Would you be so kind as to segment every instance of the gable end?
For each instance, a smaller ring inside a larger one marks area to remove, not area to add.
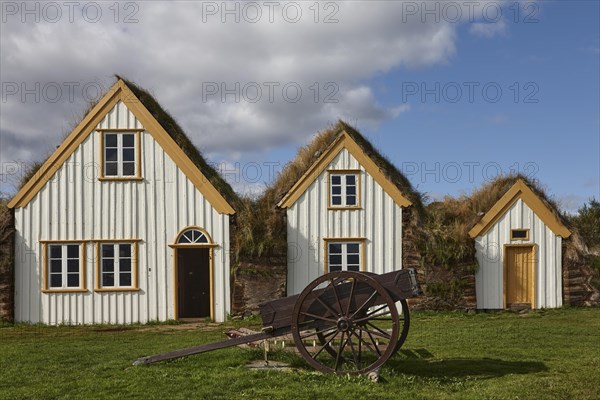
[[[343,131],[306,172],[302,176],[278,203],[278,207],[283,208],[290,208],[317,178],[323,171],[327,170],[328,166],[341,150],[345,148],[373,178],[393,200],[399,207],[407,207],[413,204],[400,192],[397,186],[390,181],[382,172],[376,164],[359,146],[346,131]]]
[[[570,230],[559,220],[553,212],[527,185],[522,179],[518,179],[515,183],[494,205],[469,232],[470,238],[475,238],[484,234],[507,212],[518,199],[522,199],[527,205],[555,234],[564,238],[568,238],[571,234]]]
[[[102,119],[120,101],[122,101],[177,165],[194,185],[207,199],[220,214],[234,214],[235,210],[211,183],[208,179],[190,159],[121,79],[119,79],[90,111],[57,149],[43,164],[38,171],[18,192],[8,204],[8,208],[18,208],[26,206],[53,176],[75,150],[96,128]]]

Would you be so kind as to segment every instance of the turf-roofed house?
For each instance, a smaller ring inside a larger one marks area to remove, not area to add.
[[[571,234],[557,208],[533,182],[527,183],[524,178],[504,179],[505,184],[513,183],[468,233],[475,240],[476,256],[480,268],[476,274],[477,309],[532,308],[553,308],[563,306],[563,276],[562,255],[563,239],[568,238]]]
[[[341,121],[334,126],[318,134],[310,145],[299,150],[297,158],[284,169],[274,186],[279,188],[281,196],[278,206],[286,211],[288,251],[287,264],[287,294],[291,295],[299,293],[312,281],[324,273],[341,270],[374,272],[379,274],[401,269],[403,264],[403,214],[409,208],[422,208],[420,196],[412,188],[408,180],[369,143],[367,139],[351,126]]]
[[[46,324],[132,323],[187,318],[209,317],[222,322],[230,310],[230,221],[237,198],[229,185],[206,162],[179,126],[148,92],[117,76],[117,82],[90,110],[78,125],[9,203],[15,214],[15,320]]]

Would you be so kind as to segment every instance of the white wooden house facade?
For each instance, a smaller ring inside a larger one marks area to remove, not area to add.
[[[120,78],[9,203],[15,214],[15,320],[45,324],[139,323],[185,318],[209,317],[222,322],[230,310],[229,223],[234,209],[172,137],[172,123],[162,125],[134,92],[141,89]]]
[[[563,298],[562,271],[562,239],[570,236],[570,232],[550,208],[523,180],[519,179],[507,192],[482,218],[469,232],[470,236],[475,239],[476,253],[479,269],[476,275],[476,296],[478,309],[502,309],[514,306],[522,306],[534,308],[552,308],[561,307]]]
[[[384,173],[384,169],[368,155],[360,144],[366,140],[356,132],[352,135],[342,130],[333,142],[279,202],[278,206],[286,210],[288,251],[287,295],[299,294],[309,283],[324,273],[339,270],[369,271],[381,274],[402,268],[402,209],[412,204],[395,183]],[[390,170],[395,168],[388,164],[385,169]]]

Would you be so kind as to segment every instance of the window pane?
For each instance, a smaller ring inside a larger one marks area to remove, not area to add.
[[[61,258],[62,254],[62,246],[60,245],[50,245],[50,257],[53,258]]]
[[[78,287],[80,286],[79,281],[79,275],[77,274],[68,274],[67,277],[67,286],[70,287]]]
[[[333,254],[329,256],[329,264],[333,265],[342,263],[342,256],[340,255],[335,255]]]
[[[62,260],[58,259],[59,260],[51,260],[50,263],[50,272],[53,273],[60,273],[62,269]]]
[[[67,248],[67,257],[70,258],[79,258],[79,245],[68,245]]]
[[[356,176],[354,175],[346,175],[346,184],[349,185],[355,185],[356,180]]]
[[[130,272],[131,270],[131,259],[120,259],[119,266],[120,271],[123,272]]]
[[[332,205],[341,205],[341,196],[332,196]]]
[[[341,176],[337,175],[331,175],[331,183],[335,185],[340,185],[341,183]]]
[[[351,271],[358,271],[356,272],[360,271],[360,269],[359,265],[348,265],[348,270]]]
[[[135,175],[135,163],[133,162],[125,162],[127,163],[123,163],[123,175],[126,176],[130,176]]]
[[[192,243],[193,239],[192,238],[192,231],[186,231],[188,232],[184,232],[180,241],[181,242],[188,243]]]
[[[120,276],[120,286],[131,286],[131,273],[121,273]]]
[[[512,238],[518,239],[523,238],[521,239],[527,238],[527,230],[515,229],[513,230],[512,231]]]
[[[123,134],[122,139],[123,137],[123,147],[134,147],[135,145],[135,135],[133,134]]]
[[[131,257],[131,244],[120,244],[119,247],[119,256],[122,257]]]
[[[105,137],[105,147],[117,147],[117,135],[115,134],[106,134]]]
[[[107,161],[111,161],[116,162],[117,160],[117,149],[107,149],[105,153],[105,160]]]
[[[341,271],[341,265],[330,265],[329,267],[329,271],[332,272],[337,271]]]
[[[352,254],[347,256],[347,263],[350,264],[358,264],[360,263],[359,259],[359,255],[357,254]]]
[[[124,149],[123,152],[123,161],[134,161],[134,153],[135,153],[134,149]]]
[[[112,273],[106,273],[102,274],[102,286],[114,286],[114,274]]]
[[[333,243],[329,244],[329,253],[332,254],[341,254],[341,246],[343,246],[339,243]]]
[[[208,243],[208,239],[207,239],[206,235],[205,235],[201,233],[199,234],[201,235],[200,238],[195,242],[200,243]]]
[[[102,257],[114,257],[114,246],[111,244],[103,244],[102,247]]]
[[[356,196],[347,196],[346,199],[346,205],[356,205]]]
[[[341,193],[341,186],[332,186],[331,189],[331,193],[334,195],[340,195]]]
[[[67,272],[72,273],[78,273],[79,271],[79,260],[68,260],[67,263]]]
[[[111,259],[104,259],[102,262],[102,271],[105,272],[112,272],[114,271],[114,267],[113,260]]]
[[[108,176],[115,176],[118,174],[117,167],[117,163],[112,162],[110,163],[105,163],[105,175]]]
[[[347,186],[346,189],[346,194],[349,195],[355,195],[356,193],[356,187],[354,186]]]
[[[357,243],[350,243],[348,244],[347,245],[347,252],[350,253],[359,253],[359,244]]]
[[[61,274],[51,274],[50,277],[50,287],[62,287],[62,278]]]

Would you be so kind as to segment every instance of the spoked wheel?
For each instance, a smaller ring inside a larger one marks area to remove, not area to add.
[[[348,271],[340,271],[324,275],[309,284],[300,295],[295,305],[292,317],[292,332],[296,346],[301,354],[312,367],[324,372],[334,372],[340,374],[360,374],[367,373],[378,368],[394,354],[398,347],[402,329],[398,312],[392,297],[375,279],[366,274]]]
[[[403,299],[396,303],[396,309],[400,311],[398,320],[399,322],[399,330],[400,332],[398,341],[395,349],[394,354],[398,352],[406,340],[409,331],[410,323],[410,314],[407,301]],[[321,332],[317,332],[316,334],[320,344],[325,345],[326,343],[325,349],[328,353],[335,357],[337,354],[329,343],[328,345],[326,336]],[[391,321],[390,313],[385,310],[372,318],[372,322],[379,321]]]

